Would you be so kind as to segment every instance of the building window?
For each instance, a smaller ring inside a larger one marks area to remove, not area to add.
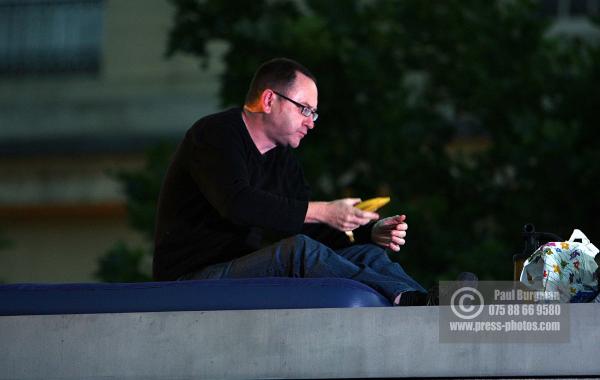
[[[16,75],[62,73],[97,73],[99,69],[101,54],[104,0],[0,0],[0,75]]]
[[[600,13],[600,0],[541,0],[541,9],[543,14],[552,17],[566,18],[571,17],[582,17],[595,16]]]

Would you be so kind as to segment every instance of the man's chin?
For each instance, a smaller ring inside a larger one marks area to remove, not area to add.
[[[295,149],[296,148],[298,148],[300,144],[302,139],[300,138],[296,138],[298,139],[292,139],[288,141],[287,146],[288,146]]]
[[[282,139],[278,145],[285,146],[285,147],[298,148],[301,143],[303,136],[294,136],[293,138],[289,138],[284,140]]]

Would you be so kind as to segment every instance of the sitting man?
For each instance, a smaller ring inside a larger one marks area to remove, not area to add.
[[[201,118],[189,129],[176,151],[165,177],[158,203],[153,271],[156,280],[177,280],[264,277],[336,277],[352,279],[365,284],[380,292],[395,305],[424,305],[427,301],[427,292],[398,265],[389,259],[384,248],[399,251],[405,241],[407,226],[404,214],[379,220],[379,215],[353,207],[360,199],[347,198],[326,202],[310,201],[310,190],[299,163],[292,153],[307,133],[316,126],[318,94],[315,77],[302,65],[289,59],[279,58],[268,61],[258,68],[250,85],[243,109],[235,108]],[[357,244],[351,244],[344,231],[353,231]]]

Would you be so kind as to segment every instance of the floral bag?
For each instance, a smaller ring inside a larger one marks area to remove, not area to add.
[[[525,261],[519,281],[530,289],[549,292],[558,292],[560,296],[560,301],[564,303],[571,302],[588,302],[594,299],[598,292],[598,265],[595,260],[595,256],[599,251],[580,230],[575,229],[569,240],[562,242],[550,242],[541,246]]]

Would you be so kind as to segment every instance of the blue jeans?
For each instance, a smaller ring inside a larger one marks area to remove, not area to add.
[[[351,279],[366,284],[384,295],[392,302],[400,292],[413,291],[427,292],[424,288],[409,276],[398,263],[392,262],[383,248],[372,244],[356,245],[335,251],[323,244],[304,235],[296,235],[247,255],[234,260],[209,266],[197,272],[180,278],[185,280],[199,279],[243,278],[260,277],[290,277],[311,278],[334,277]]]

